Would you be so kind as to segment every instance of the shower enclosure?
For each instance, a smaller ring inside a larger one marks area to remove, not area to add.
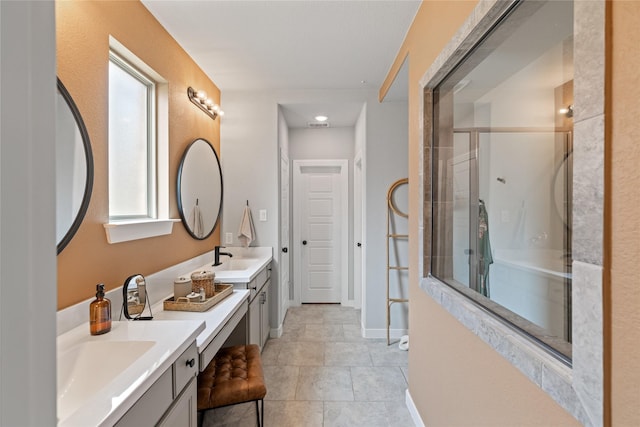
[[[457,128],[453,130],[453,154],[449,170],[453,174],[452,239],[452,280],[479,293],[543,329],[547,333],[571,343],[571,230],[572,134],[570,129],[518,128],[497,128]]]

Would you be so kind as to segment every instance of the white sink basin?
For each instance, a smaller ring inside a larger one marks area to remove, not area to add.
[[[213,267],[213,272],[230,271],[235,271],[246,270],[255,266],[259,264],[260,259],[255,258],[237,258],[239,259],[229,258],[231,259],[224,260],[222,264],[218,266]]]
[[[113,426],[172,364],[205,328],[203,319],[191,320],[129,322],[113,321],[110,333],[91,337],[88,323],[84,323],[62,334],[57,337],[57,405],[58,427],[104,427]]]
[[[202,271],[213,271],[215,274],[215,281],[218,283],[249,283],[272,259],[272,248],[268,247],[251,247],[247,248],[231,247],[227,247],[225,251],[231,253],[234,257],[222,256],[220,259],[221,265],[213,267],[211,262],[203,266],[199,269],[191,272]]]
[[[57,367],[58,417],[63,420],[68,414],[72,413],[90,397],[109,383],[136,360],[154,346],[155,341],[86,341],[78,344],[59,354]]]

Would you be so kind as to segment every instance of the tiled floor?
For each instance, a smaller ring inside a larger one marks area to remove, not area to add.
[[[365,339],[360,336],[359,311],[337,305],[304,305],[289,309],[284,324],[282,338],[269,340],[262,354],[267,392],[264,404],[266,427],[346,427],[361,426],[410,427],[414,426],[404,402],[407,385],[407,352],[398,349],[397,343],[387,346],[386,340]],[[254,402],[210,411],[205,416],[204,427],[244,427],[256,425]]]

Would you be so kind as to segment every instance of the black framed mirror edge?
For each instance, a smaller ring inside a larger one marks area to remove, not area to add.
[[[89,136],[84,122],[78,108],[70,94],[58,76],[57,81],[57,88],[62,96],[65,100],[75,120],[82,138],[84,148],[86,164],[87,168],[86,172],[87,174],[83,197],[78,213],[74,219],[69,229],[61,240],[57,244],[57,254],[60,254],[64,248],[68,245],[78,230],[87,212],[92,192],[94,173],[94,167],[92,151]]]
[[[176,191],[178,211],[181,219],[182,225],[191,237],[197,240],[206,240],[216,229],[220,220],[223,207],[224,193],[224,181],[220,159],[213,145],[206,138],[196,138],[186,147],[182,155],[177,173],[177,180]],[[211,149],[216,159],[216,160],[220,174],[220,206],[215,221],[211,230],[204,237],[198,237],[188,226],[188,221],[185,215],[184,208],[182,204],[181,178],[185,161],[191,147],[198,141],[205,141]]]

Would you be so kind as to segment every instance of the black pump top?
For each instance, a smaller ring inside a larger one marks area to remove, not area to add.
[[[96,287],[97,292],[96,293],[96,297],[100,298],[104,297],[104,284],[97,284]]]

